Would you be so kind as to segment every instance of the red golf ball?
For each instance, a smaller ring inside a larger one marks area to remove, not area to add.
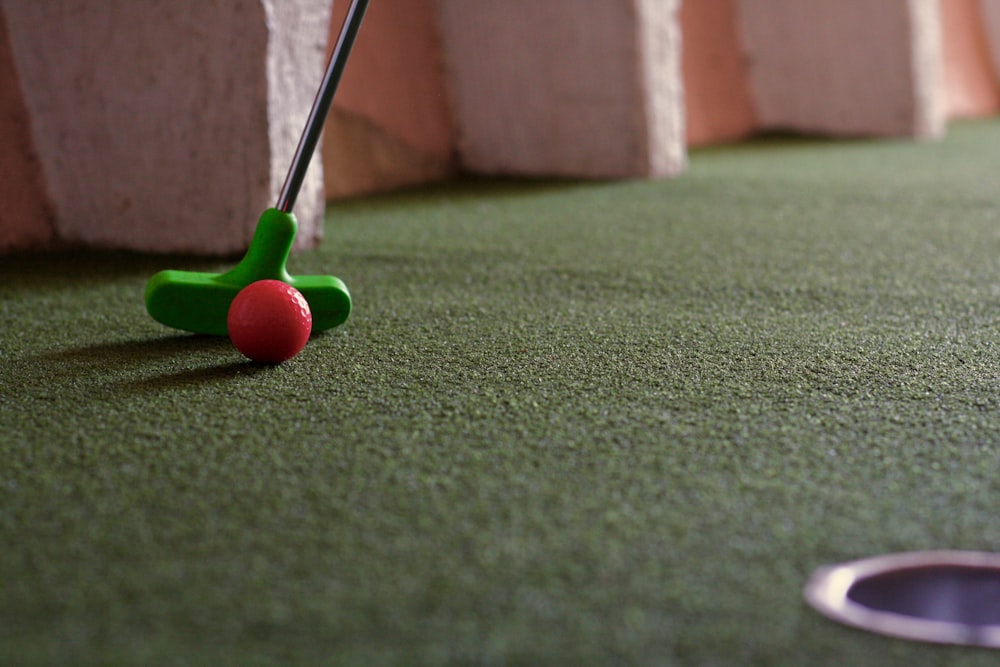
[[[228,311],[227,322],[229,337],[240,352],[255,362],[266,364],[278,364],[290,359],[303,349],[311,333],[312,317],[308,303],[301,293],[292,286],[277,280],[262,280],[250,284],[239,292],[232,302]]]

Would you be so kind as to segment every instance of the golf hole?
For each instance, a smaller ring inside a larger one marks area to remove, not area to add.
[[[807,602],[819,612],[836,621],[879,634],[918,641],[1000,648],[1000,554],[958,551],[931,551],[885,555],[822,568],[813,575],[803,592]]]

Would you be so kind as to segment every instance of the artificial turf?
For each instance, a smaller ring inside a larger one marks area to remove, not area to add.
[[[800,589],[816,566],[874,554],[927,548],[1000,549],[1000,344],[1000,199],[995,188],[1000,122],[957,124],[942,143],[770,140],[695,152],[686,175],[668,181],[604,183],[465,182],[340,203],[330,208],[323,247],[292,258],[292,274],[336,274],[351,287],[356,309],[344,327],[314,338],[298,357],[276,368],[244,362],[228,341],[173,333],[146,317],[141,299],[146,279],[162,268],[221,270],[233,262],[82,252],[0,257],[0,664],[661,665],[993,665],[996,653],[886,639],[835,625],[804,606]]]

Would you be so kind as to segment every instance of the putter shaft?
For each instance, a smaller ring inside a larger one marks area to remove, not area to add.
[[[331,56],[322,82],[316,96],[276,205],[277,210],[287,213],[291,212],[306,174],[312,156],[317,145],[337,87],[342,76],[349,54],[360,28],[370,0],[353,0]]]

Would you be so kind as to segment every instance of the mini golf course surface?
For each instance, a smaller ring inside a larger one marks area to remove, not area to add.
[[[663,665],[994,665],[996,652],[910,643],[870,635],[829,622],[802,603],[801,588],[816,566],[880,553],[937,548],[1000,550],[1000,196],[1000,122],[955,125],[943,143],[770,140],[694,153],[689,173],[673,181],[606,184],[473,182],[352,201],[331,207],[322,248],[290,259],[291,273],[334,274],[348,283],[356,309],[344,326],[313,338],[300,355],[279,367],[252,366],[226,340],[175,333],[151,320],[142,308],[145,281],[163,267],[220,272],[235,262],[81,252],[0,257],[0,664]]]

